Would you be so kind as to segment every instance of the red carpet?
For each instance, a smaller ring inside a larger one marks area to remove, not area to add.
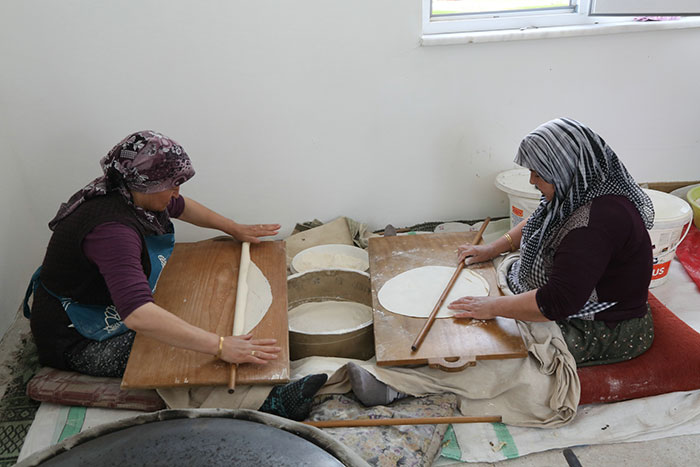
[[[644,397],[672,392],[700,389],[700,335],[676,316],[649,292],[649,302],[651,306],[655,332],[654,342],[649,350],[640,356],[629,361],[613,364],[580,368],[578,369],[581,385],[581,396],[579,404],[610,402]]]
[[[676,250],[676,254],[679,260],[691,278],[700,289],[700,230],[692,224],[686,237]]]

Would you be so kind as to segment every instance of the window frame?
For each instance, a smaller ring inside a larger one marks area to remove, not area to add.
[[[565,13],[521,12],[507,13],[500,17],[493,17],[493,14],[478,18],[474,15],[469,19],[453,19],[459,15],[447,16],[431,22],[432,0],[422,0],[422,45],[431,45],[470,42],[486,42],[502,40],[511,40],[640,31],[644,30],[679,29],[700,27],[700,3],[695,0],[578,0],[576,11]],[[641,16],[682,16],[680,20],[639,22],[632,19]],[[463,36],[460,38],[447,39],[449,36]],[[634,6],[642,8],[635,13]]]
[[[534,29],[553,27],[580,26],[612,21],[619,22],[625,21],[624,17],[609,18],[601,17],[593,17],[589,15],[592,0],[578,0],[574,11],[534,11],[506,13],[495,18],[493,14],[475,15],[470,15],[470,18],[456,19],[461,15],[445,16],[440,19],[433,19],[432,14],[432,0],[422,0],[422,13],[423,35],[458,33],[471,33]]]

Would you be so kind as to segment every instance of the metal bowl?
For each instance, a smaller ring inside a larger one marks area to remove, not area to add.
[[[339,301],[349,301],[362,304],[372,308],[371,287],[370,278],[367,273],[343,269],[325,269],[309,271],[289,276],[287,285],[288,293],[288,311],[302,304],[310,302]],[[339,357],[366,360],[374,356],[374,345],[373,324],[370,320],[361,326],[346,330],[339,329],[326,333],[306,333],[293,330],[289,331],[290,359],[295,360],[311,356]]]

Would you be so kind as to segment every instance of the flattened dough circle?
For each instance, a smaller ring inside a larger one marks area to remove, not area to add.
[[[392,312],[412,317],[427,318],[430,314],[455,271],[455,267],[437,266],[425,266],[406,271],[388,280],[379,291],[378,296],[379,301],[384,308]],[[449,303],[464,296],[487,296],[489,292],[489,285],[485,278],[474,271],[467,269],[463,269],[445,300],[438,313],[437,318],[453,317],[453,312],[446,308]]]

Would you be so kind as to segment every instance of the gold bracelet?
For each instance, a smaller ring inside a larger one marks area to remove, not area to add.
[[[503,236],[508,240],[510,247],[510,252],[515,251],[515,249],[513,241],[510,235],[506,232]]]
[[[221,359],[223,349],[224,337],[225,336],[220,336],[219,340],[218,351],[216,355],[217,359]]]

